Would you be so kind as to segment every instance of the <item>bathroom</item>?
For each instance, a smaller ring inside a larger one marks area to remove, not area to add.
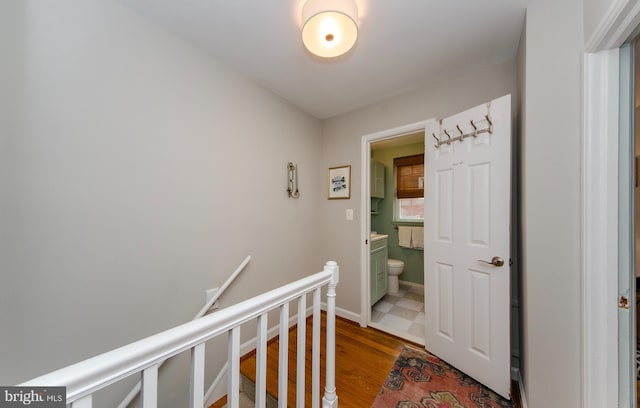
[[[425,333],[424,296],[424,234],[423,229],[424,205],[424,132],[422,131],[371,143],[371,248],[370,277],[371,309],[369,325],[379,329],[420,344],[424,344]]]

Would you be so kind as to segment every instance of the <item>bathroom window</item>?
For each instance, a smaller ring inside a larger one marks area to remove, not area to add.
[[[424,154],[395,158],[394,163],[396,178],[396,219],[409,221],[424,220]]]
[[[424,220],[424,198],[414,198],[410,199],[398,199],[398,220]]]

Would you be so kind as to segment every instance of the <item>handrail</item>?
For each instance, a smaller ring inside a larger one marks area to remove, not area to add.
[[[207,313],[211,307],[220,297],[227,288],[244,269],[251,259],[250,255],[245,258],[245,259],[227,279],[211,298],[195,316],[192,320],[199,319]],[[127,408],[129,405],[138,394],[141,388],[141,381],[138,381],[136,384],[120,403],[117,408]],[[163,361],[160,366],[164,363]]]
[[[138,341],[61,369],[52,372],[20,384],[20,386],[67,386],[67,403],[71,403],[130,375],[152,367],[171,357],[197,346],[219,335],[227,332],[273,309],[283,305],[326,284],[338,284],[338,266],[333,262],[329,262],[325,270],[211,314]],[[332,385],[334,394],[336,387]]]
[[[216,292],[212,297],[203,307],[194,318],[193,321],[205,315],[211,307],[219,298],[222,294],[227,288],[235,279],[239,275],[249,262],[251,260],[251,256],[247,256],[245,259],[236,269]]]

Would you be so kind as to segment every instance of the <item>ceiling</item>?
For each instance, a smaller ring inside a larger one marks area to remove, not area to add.
[[[303,47],[300,34],[303,0],[120,0],[124,4],[190,42],[195,44],[246,77],[269,89],[299,108],[320,119],[332,117],[408,91],[447,71],[492,64],[514,58],[524,22],[525,0],[357,0],[360,21],[358,43],[349,53],[334,60],[322,60],[309,54]]]

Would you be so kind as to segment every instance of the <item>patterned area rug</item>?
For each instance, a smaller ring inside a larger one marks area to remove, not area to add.
[[[399,356],[371,408],[512,408],[512,404],[491,390],[483,386],[473,379],[436,357],[423,350],[405,346]]]

